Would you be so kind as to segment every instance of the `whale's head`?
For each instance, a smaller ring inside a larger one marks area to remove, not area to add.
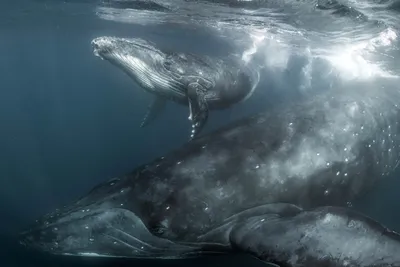
[[[171,237],[168,224],[160,220],[156,221],[149,216],[159,205],[151,207],[139,192],[144,188],[136,189],[124,178],[117,178],[102,184],[94,188],[85,196],[71,204],[48,214],[42,217],[20,234],[20,244],[32,249],[59,255],[88,256],[122,257],[137,258],[182,258],[197,254],[199,250],[196,244],[188,245],[180,244]],[[142,196],[142,202],[139,201]]]
[[[152,92],[160,93],[168,91],[177,91],[178,94],[182,94],[181,90],[177,86],[173,86],[174,81],[167,71],[165,65],[168,55],[156,47],[152,42],[139,38],[98,37],[92,40],[91,44],[92,44],[94,54],[100,58],[108,61],[122,70],[126,73],[145,90]]]

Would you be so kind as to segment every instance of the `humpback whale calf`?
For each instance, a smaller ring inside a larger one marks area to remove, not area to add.
[[[238,121],[207,135],[201,136],[164,156],[137,168],[130,173],[110,180],[95,187],[86,195],[65,207],[45,215],[20,235],[22,244],[56,254],[143,258],[185,258],[207,253],[246,252],[268,262],[274,262],[282,266],[400,266],[400,240],[398,235],[372,220],[347,208],[347,204],[368,190],[397,167],[399,161],[400,145],[399,107],[400,93],[391,86],[375,88],[368,84],[363,87],[330,90],[294,104],[285,106]]]
[[[160,50],[151,42],[137,38],[98,37],[92,40],[94,54],[110,62],[125,72],[145,90],[155,95],[154,101],[150,105],[141,126],[142,127],[154,120],[164,108],[167,99],[183,105],[188,105],[190,112],[189,118],[192,122],[191,140],[203,129],[208,117],[209,109],[225,109],[234,104],[244,101],[251,96],[259,81],[259,75],[258,70],[249,67],[239,58],[230,57],[219,59],[187,53],[178,53]]]

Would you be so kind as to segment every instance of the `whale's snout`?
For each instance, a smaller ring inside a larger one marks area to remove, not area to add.
[[[99,44],[93,40],[91,43],[93,50],[94,54],[99,57],[100,56],[98,52],[100,48]]]
[[[94,188],[86,195],[70,205],[47,214],[39,219],[25,231],[20,234],[19,239],[20,244],[36,250],[62,255],[91,256],[126,257],[139,258],[171,257],[187,250],[194,249],[179,245],[167,239],[154,235],[152,228],[148,229],[148,218],[140,212],[140,204],[135,198],[136,194],[130,184],[124,179],[115,178]]]
[[[28,230],[20,234],[20,244],[30,248],[55,254],[83,256],[107,256],[149,257],[155,253],[154,248],[154,244],[160,244],[157,240],[148,230],[140,218],[130,211],[125,209],[115,208],[110,209],[84,210],[76,211],[62,215],[54,220],[46,218],[40,220]]]
[[[111,42],[106,39],[101,37],[97,38],[96,38],[91,41],[91,45],[93,50],[94,55],[103,59],[105,53],[109,51],[110,51]]]

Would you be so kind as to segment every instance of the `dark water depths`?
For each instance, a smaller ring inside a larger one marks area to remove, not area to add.
[[[186,108],[169,104],[166,112],[159,120],[143,129],[138,128],[151,97],[136,87],[127,76],[93,56],[90,41],[100,35],[138,36],[164,42],[182,51],[195,51],[207,53],[223,53],[230,49],[230,44],[201,30],[191,32],[189,39],[187,33],[167,26],[140,26],[120,24],[101,20],[91,12],[90,3],[72,7],[66,4],[63,8],[54,8],[46,1],[3,1],[0,5],[0,145],[0,266],[8,267],[87,266],[184,266],[219,266],[266,265],[250,257],[237,255],[180,261],[117,261],[101,259],[56,257],[27,252],[15,243],[14,234],[42,214],[67,203],[86,192],[98,183],[131,170],[135,167],[180,146],[187,139],[189,126]],[[353,205],[394,230],[400,230],[399,173],[380,184],[375,191]],[[276,103],[297,98],[296,93],[284,94],[272,83],[265,82],[270,91],[259,91],[248,102],[223,112],[214,112],[206,127],[207,132],[236,119],[271,107]],[[288,71],[285,87],[297,84],[297,75]],[[294,66],[301,63],[291,62]]]

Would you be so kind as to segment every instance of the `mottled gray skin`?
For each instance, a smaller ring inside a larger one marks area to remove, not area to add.
[[[207,121],[208,115],[208,110],[225,109],[237,103],[244,101],[251,96],[259,81],[259,71],[250,67],[239,58],[234,57],[214,58],[187,53],[178,53],[159,49],[151,42],[138,38],[99,37],[94,39],[92,43],[94,54],[108,61],[126,73],[146,91],[162,99],[166,99],[190,107],[190,114],[189,118],[193,123],[193,137],[199,133]]]
[[[208,252],[225,252],[235,248],[251,253],[262,259],[280,261],[285,266],[299,266],[298,263],[306,262],[312,266],[336,266],[342,259],[339,255],[347,255],[354,266],[371,266],[370,262],[377,262],[376,266],[387,266],[387,262],[399,266],[396,254],[387,254],[391,251],[400,251],[400,244],[396,235],[360,216],[353,220],[369,231],[361,233],[360,228],[350,226],[342,227],[347,218],[355,218],[350,210],[339,211],[327,209],[311,210],[323,206],[344,206],[389,174],[397,166],[399,159],[399,92],[386,88],[371,88],[365,87],[342,90],[332,90],[302,102],[242,120],[213,133],[196,139],[177,150],[148,164],[139,167],[129,174],[114,179],[98,186],[81,199],[67,207],[45,216],[21,236],[23,243],[51,252],[60,254],[160,258],[181,258]],[[354,248],[354,254],[346,254],[343,242],[331,242],[331,247],[326,247],[325,238],[342,240],[350,232],[353,239],[349,243],[367,239],[371,246],[377,246],[374,255]],[[280,253],[291,253],[296,243],[300,259],[296,261],[283,257]],[[281,234],[287,241],[274,249],[275,241]],[[275,224],[266,219],[273,215],[283,222]],[[325,216],[336,216],[332,222],[321,220]],[[287,232],[287,227],[296,225],[300,227]],[[277,234],[267,237],[274,228]],[[312,249],[319,251],[318,255],[310,253]]]
[[[322,207],[314,210],[300,212],[296,215],[272,215],[256,216],[237,224],[230,234],[231,241],[237,249],[255,256],[262,260],[274,263],[281,266],[334,267],[369,267],[384,266],[389,267],[400,266],[400,235],[388,229],[370,218],[351,210],[338,207]]]

